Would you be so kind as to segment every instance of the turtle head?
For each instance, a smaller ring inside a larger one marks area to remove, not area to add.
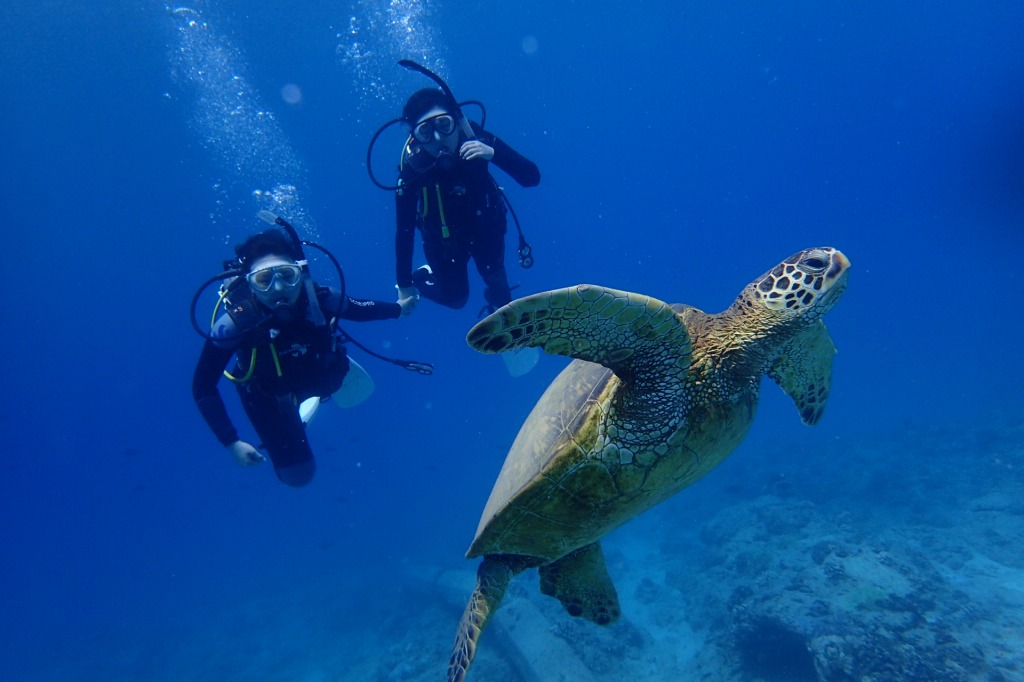
[[[803,250],[791,256],[750,284],[746,292],[747,304],[764,309],[787,320],[800,319],[803,324],[818,319],[832,308],[845,290],[850,262],[842,252],[832,247],[816,247]]]

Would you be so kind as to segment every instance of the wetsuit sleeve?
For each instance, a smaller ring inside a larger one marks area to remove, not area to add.
[[[329,319],[337,314],[340,318],[355,321],[371,321],[389,319],[395,319],[401,316],[401,306],[396,303],[367,299],[359,299],[346,295],[346,301],[339,315],[337,306],[340,294],[338,290],[332,287],[326,289],[327,295],[321,298],[321,309],[324,315]]]
[[[224,402],[216,385],[234,353],[234,349],[221,347],[211,341],[206,340],[194,371],[192,389],[193,397],[201,414],[211,430],[221,444],[227,446],[239,439],[238,434],[229,417]]]
[[[540,172],[536,164],[520,154],[499,138],[491,133],[474,127],[480,140],[492,147],[495,151],[491,162],[506,173],[524,187],[532,187],[538,185],[540,181]]]
[[[396,228],[395,243],[396,265],[396,284],[401,287],[413,287],[412,269],[417,208],[418,198],[415,190],[402,182],[396,192]]]
[[[396,303],[347,297],[347,303],[341,315],[342,318],[354,321],[369,321],[389,319],[398,319],[401,315],[401,306]]]

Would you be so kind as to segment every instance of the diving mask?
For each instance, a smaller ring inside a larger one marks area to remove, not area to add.
[[[426,119],[415,125],[412,131],[412,135],[414,139],[422,144],[427,144],[431,142],[435,139],[435,134],[441,137],[446,137],[452,134],[456,128],[456,123],[455,119],[451,114],[443,113]]]
[[[296,286],[302,281],[302,269],[300,265],[294,263],[271,266],[252,271],[246,275],[246,280],[255,291],[266,292],[272,288],[278,279],[284,287],[290,288]]]

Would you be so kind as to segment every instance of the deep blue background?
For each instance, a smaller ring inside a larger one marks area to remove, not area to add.
[[[564,361],[549,357],[527,378],[511,379],[496,358],[475,355],[462,340],[482,300],[478,286],[467,310],[452,312],[424,303],[412,318],[349,329],[374,349],[436,363],[436,375],[426,379],[357,355],[379,385],[371,401],[345,414],[330,406],[311,428],[322,469],[312,487],[296,492],[278,484],[267,467],[239,470],[206,430],[188,392],[200,340],[190,328],[186,307],[195,288],[258,223],[252,191],[297,181],[304,228],[341,257],[354,296],[393,297],[392,197],[371,185],[364,170],[366,145],[377,126],[398,114],[404,96],[427,81],[393,65],[398,56],[414,56],[442,70],[459,97],[487,103],[488,127],[542,167],[542,186],[524,191],[502,176],[538,259],[533,271],[510,270],[522,293],[592,281],[718,312],[745,284],[797,249],[819,244],[841,247],[854,263],[847,295],[826,321],[840,350],[826,420],[813,432],[802,427],[787,398],[767,383],[761,413],[746,444],[703,485],[718,485],[771,442],[813,443],[870,431],[952,422],[974,429],[997,417],[1020,420],[1024,199],[1024,55],[1019,48],[1022,3],[889,2],[689,3],[638,0],[627,7],[595,2],[421,3],[404,39],[381,22],[361,35],[376,56],[345,60],[350,18],[381,18],[385,2],[211,2],[191,6],[224,48],[219,55],[275,121],[270,134],[295,156],[284,177],[275,155],[254,173],[231,164],[259,146],[243,134],[224,149],[203,139],[230,119],[181,74],[182,20],[159,3],[39,1],[0,5],[0,70],[5,324],[0,421],[1,658],[16,670],[44,651],[71,657],[84,634],[128,632],[157,635],[167,619],[193,620],[200,606],[231,603],[251,590],[287,591],[308,579],[380,583],[412,562],[459,565],[496,472],[524,416]],[[374,158],[386,181],[396,152],[385,141]],[[302,88],[303,102],[288,105],[279,93],[290,82]],[[370,76],[388,87],[381,97],[366,87]]]

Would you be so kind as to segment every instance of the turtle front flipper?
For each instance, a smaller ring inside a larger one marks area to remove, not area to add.
[[[553,562],[539,568],[541,593],[558,598],[570,615],[585,618],[599,625],[607,625],[617,620],[621,612],[615,588],[608,573],[600,544],[596,542],[585,546]]]
[[[526,568],[526,563],[514,557],[499,555],[486,555],[478,568],[476,585],[460,621],[448,668],[447,682],[462,682],[474,658],[479,638],[494,612],[496,612],[512,577]]]
[[[666,303],[648,296],[592,285],[577,286],[540,293],[513,301],[475,325],[466,336],[469,345],[480,352],[495,353],[531,346],[541,347],[546,352],[597,363],[609,368],[624,381],[632,381],[639,376],[685,375],[691,360],[692,345],[686,326]]]
[[[830,390],[833,359],[836,352],[834,344],[823,322],[819,320],[795,336],[779,350],[776,360],[767,374],[793,399],[804,423],[808,425],[815,425],[822,416]]]

